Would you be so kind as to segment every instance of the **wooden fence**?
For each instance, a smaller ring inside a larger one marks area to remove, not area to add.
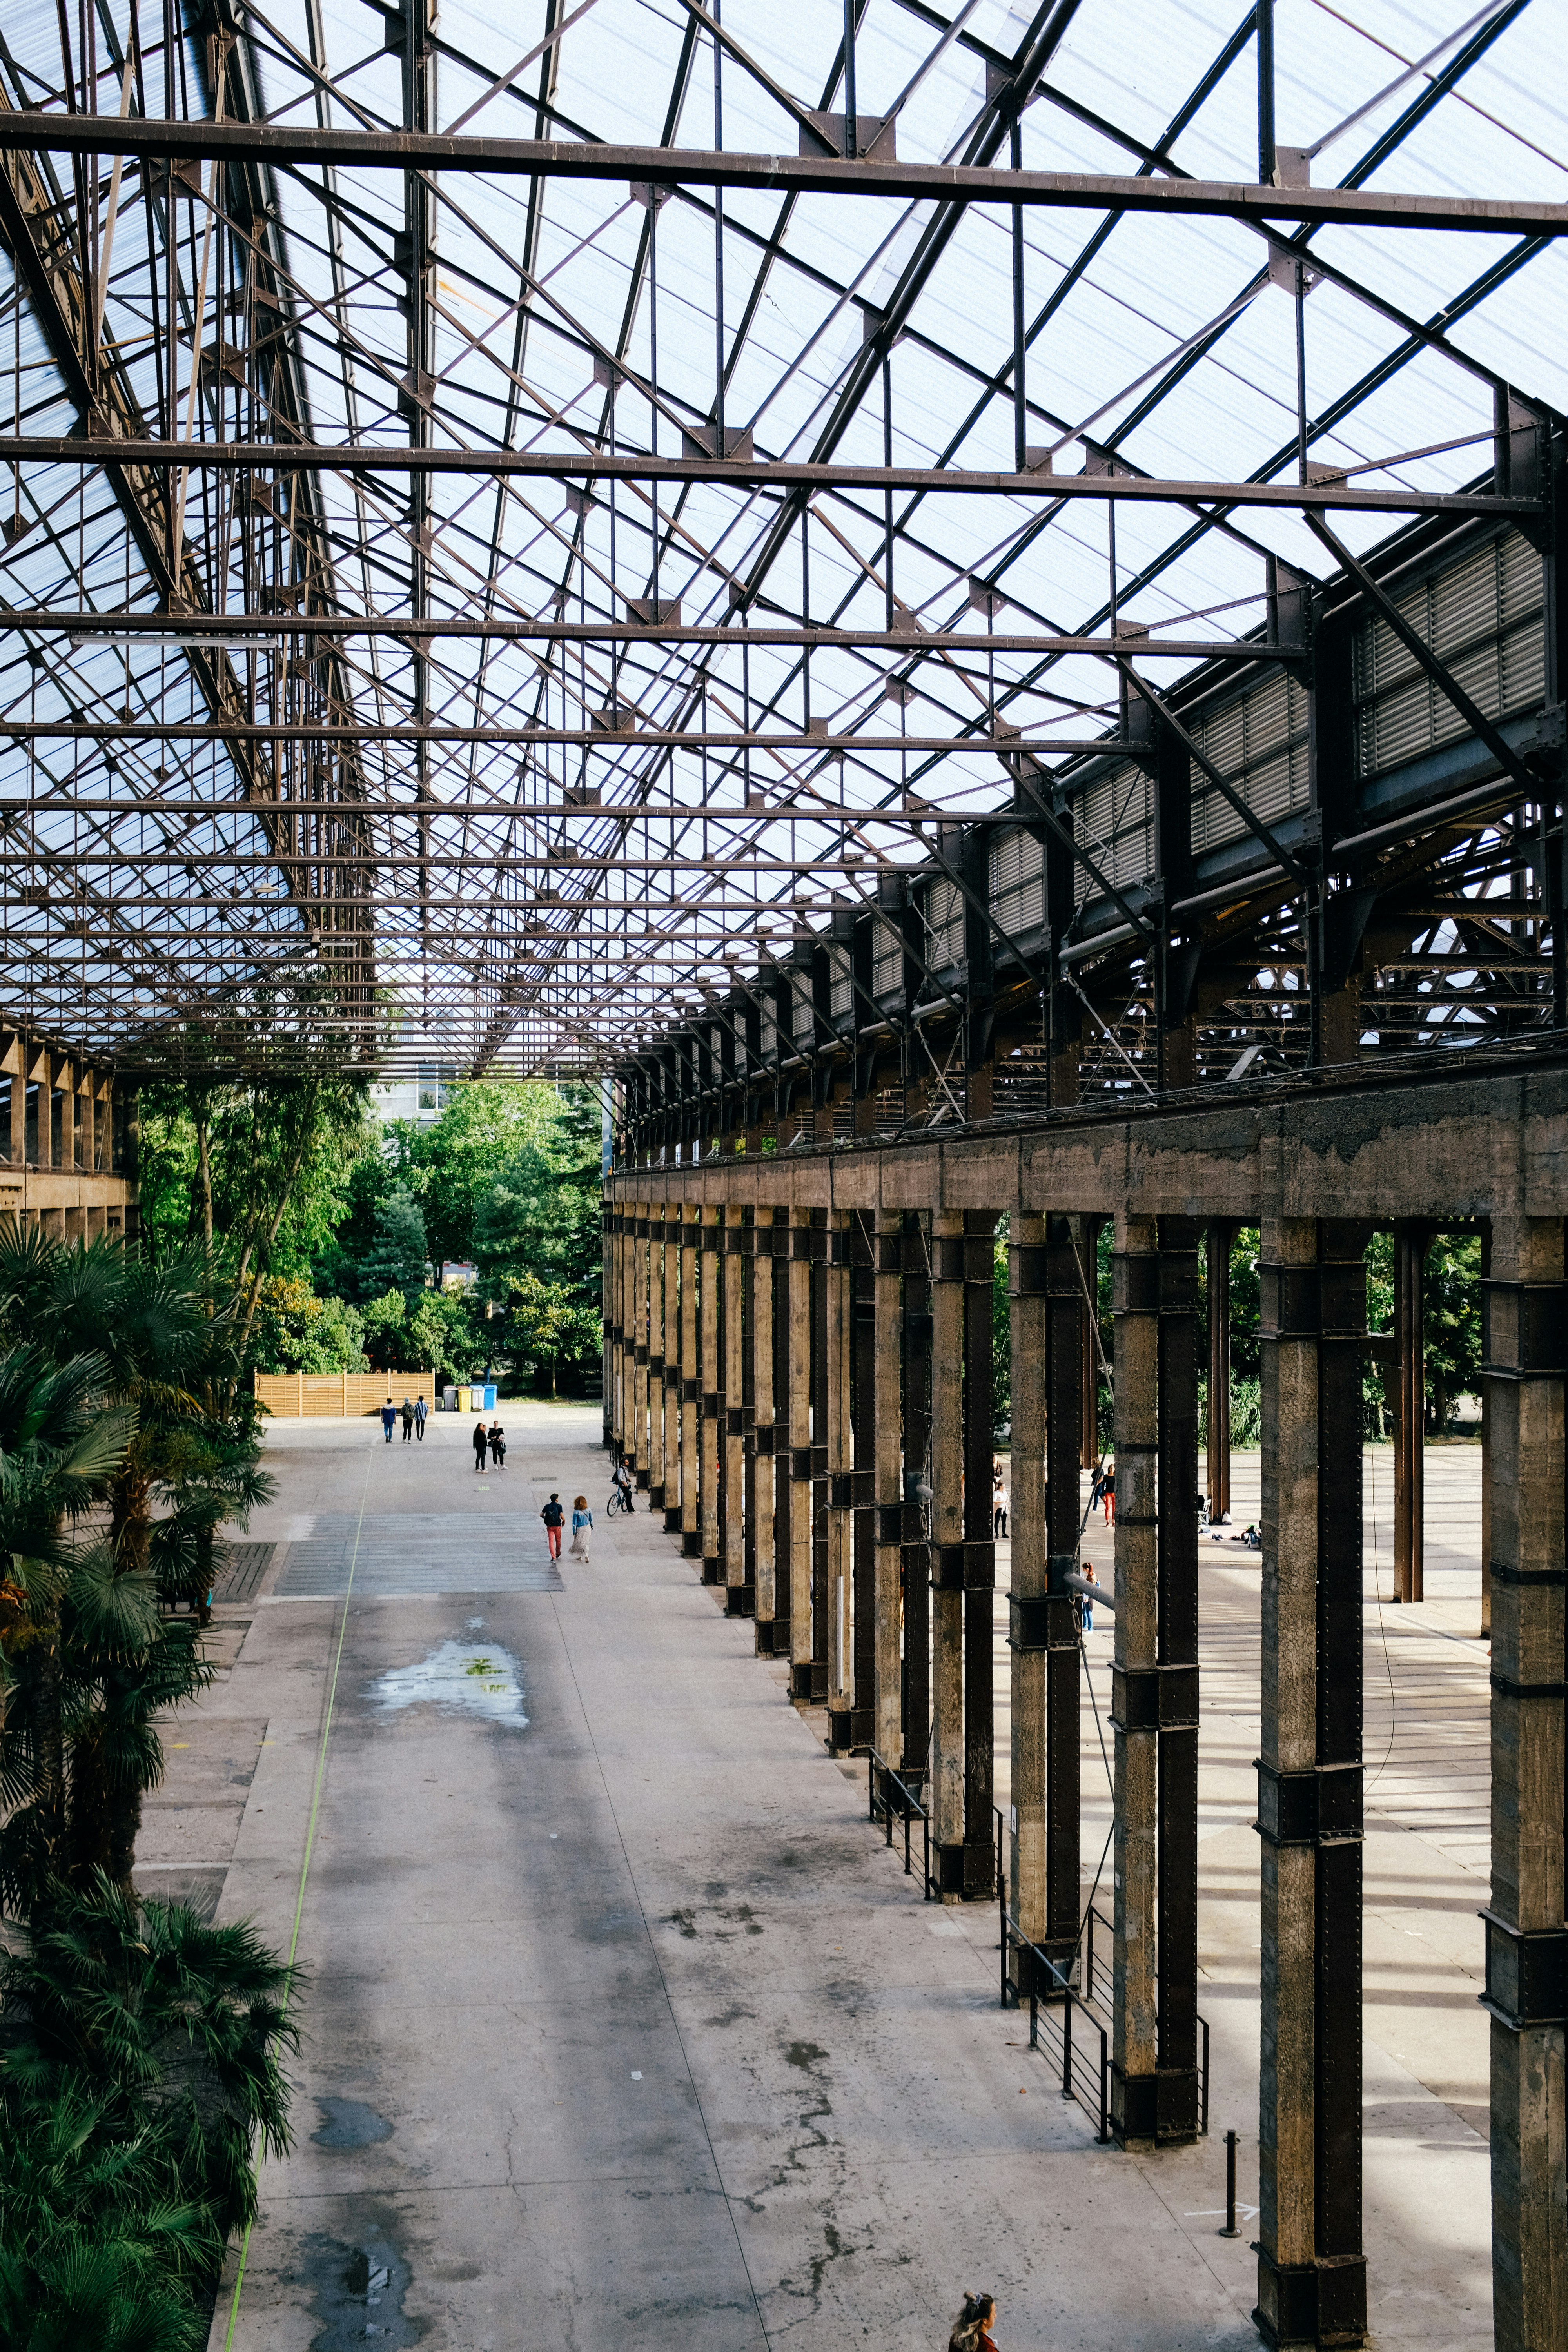
[[[255,1375],[255,1391],[258,1402],[276,1418],[342,1418],[376,1414],[388,1399],[400,1407],[405,1395],[415,1400],[422,1393],[429,1409],[435,1410],[438,1395],[434,1370],[392,1372],[310,1374]]]

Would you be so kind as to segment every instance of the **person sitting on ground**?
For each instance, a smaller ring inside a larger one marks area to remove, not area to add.
[[[966,2294],[963,2312],[950,2336],[949,2352],[997,2352],[990,2332],[995,2315],[994,2297],[989,2294],[976,2295]]]
[[[475,1459],[475,1471],[482,1475],[486,1467],[486,1458],[488,1447],[488,1435],[485,1424],[481,1419],[476,1424],[472,1439]]]
[[[490,1425],[489,1444],[492,1464],[498,1468],[504,1466],[506,1453],[506,1442],[504,1429],[498,1420]]]

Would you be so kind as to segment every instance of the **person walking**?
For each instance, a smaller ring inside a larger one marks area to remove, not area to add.
[[[976,2295],[966,2294],[963,2311],[950,2336],[949,2352],[997,2352],[990,2331],[994,2320],[996,2308],[994,2296],[989,2294]]]
[[[416,1438],[422,1443],[428,1409],[421,1391],[415,1404],[413,1417]]]
[[[1085,1633],[1092,1632],[1094,1624],[1093,1612],[1093,1597],[1089,1593],[1078,1596],[1079,1601],[1081,1630]],[[1099,1580],[1092,1563],[1086,1560],[1082,1566],[1082,1574],[1086,1582],[1091,1585],[1098,1585]]]
[[[403,1443],[412,1442],[414,1423],[414,1409],[410,1400],[405,1395],[401,1410],[401,1417],[403,1428]]]
[[[506,1453],[506,1440],[503,1426],[497,1421],[491,1424],[489,1433],[489,1444],[492,1465],[498,1469],[504,1466]]]
[[[571,1556],[584,1562],[589,1559],[591,1536],[594,1523],[586,1496],[580,1494],[574,1499],[572,1519],[572,1535]]]
[[[390,1445],[393,1441],[393,1433],[396,1419],[396,1412],[389,1397],[381,1410],[381,1420],[384,1432],[384,1442]]]
[[[488,1444],[488,1437],[485,1424],[481,1419],[476,1424],[472,1438],[476,1472],[481,1475],[485,1472]]]
[[[562,1534],[565,1515],[557,1493],[552,1492],[541,1515],[547,1535],[550,1557],[553,1561],[561,1558]]]
[[[1008,1507],[1009,1499],[1003,1465],[999,1457],[994,1457],[993,1484],[993,1527],[994,1539],[1008,1539]]]
[[[1105,1464],[1103,1494],[1105,1525],[1113,1527],[1115,1523],[1116,1507],[1116,1465],[1113,1455]]]

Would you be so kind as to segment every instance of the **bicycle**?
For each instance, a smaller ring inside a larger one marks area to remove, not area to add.
[[[623,1514],[631,1515],[634,1509],[633,1497],[629,1490],[616,1485],[612,1486],[605,1507],[605,1517]]]

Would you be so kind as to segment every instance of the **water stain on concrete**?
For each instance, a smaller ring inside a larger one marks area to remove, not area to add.
[[[371,2106],[354,2100],[318,2095],[316,2101],[321,2118],[321,2126],[310,2136],[314,2143],[324,2147],[340,2149],[361,2148],[384,2143],[393,2137],[394,2126]]]
[[[385,1713],[420,1706],[432,1706],[444,1712],[470,1714],[495,1724],[520,1730],[527,1727],[521,1668],[516,1659],[500,1645],[447,1640],[415,1664],[388,1670],[371,1685],[368,1696]]]
[[[826,2050],[811,2042],[798,2040],[787,2044],[784,2053],[786,2064],[808,2071],[826,2060],[828,2054]]]
[[[404,2301],[411,2283],[411,2272],[390,2237],[373,2221],[358,2245],[350,2245],[318,2233],[303,2241],[304,2272],[312,2290],[318,2329],[311,2340],[310,2352],[345,2352],[370,2343],[385,2352],[404,2352],[422,2342],[425,2327],[404,2313]]]

